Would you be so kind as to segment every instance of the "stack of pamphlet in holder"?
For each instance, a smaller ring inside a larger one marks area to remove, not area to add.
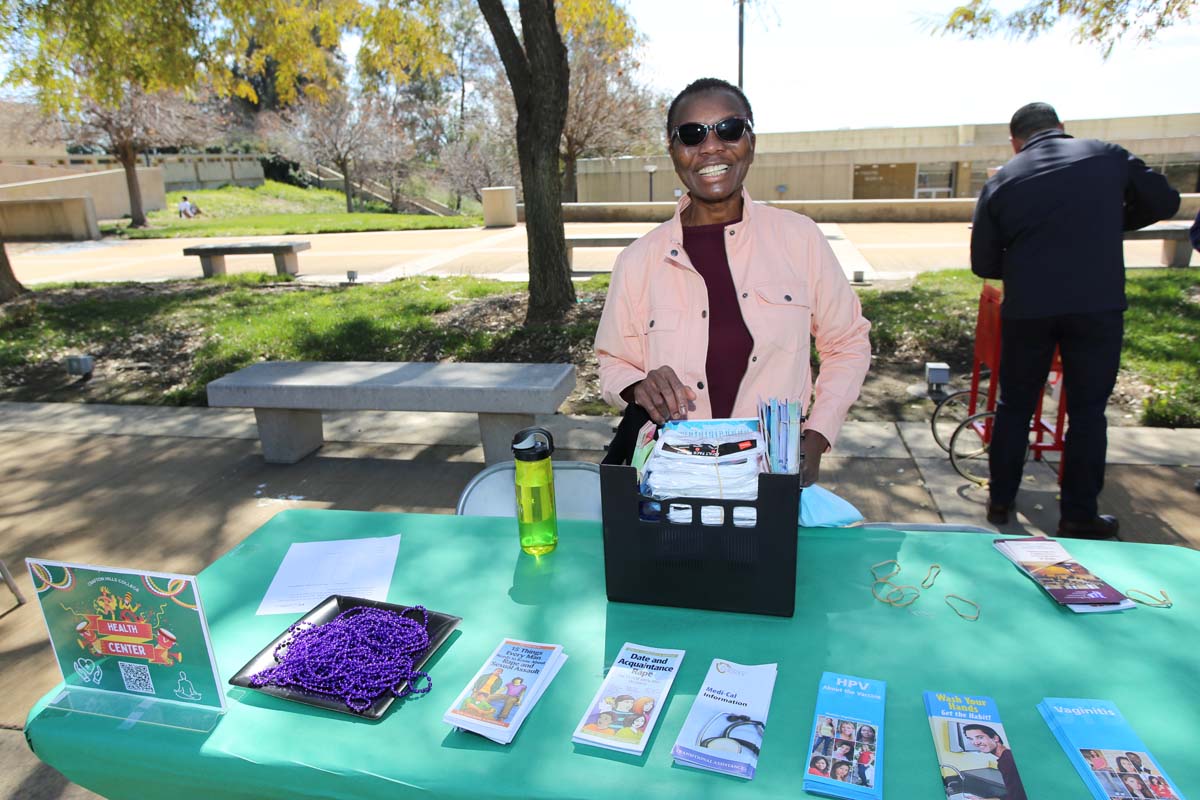
[[[644,750],[686,651],[648,647],[627,642],[623,645],[607,675],[576,728],[571,741],[639,755]]]
[[[442,717],[443,721],[458,728],[476,733],[502,744],[509,744],[567,657],[560,645],[504,639]]]
[[[801,428],[803,420],[798,402],[772,399],[759,402],[759,422],[766,448],[768,469],[771,473],[794,474],[799,473],[803,465],[800,445],[802,438]]]
[[[1171,798],[1175,800],[1185,800],[1184,796],[1159,765],[1113,703],[1103,700],[1050,697],[1043,699],[1037,708],[1096,800],[1108,800],[1112,798]]]
[[[1078,613],[1088,613],[1124,610],[1133,608],[1135,604],[1118,591],[1075,561],[1057,540],[1044,537],[1026,537],[1018,539],[996,539],[993,545],[1023,572],[1031,578],[1058,602]]]
[[[808,793],[831,797],[858,800],[882,800],[884,752],[884,714],[886,698],[886,683],[879,680],[827,672],[821,676],[813,728],[805,756],[803,788]]]
[[[765,449],[756,418],[667,422],[663,427],[653,451],[643,468],[642,494],[661,500],[683,497],[753,500],[757,498],[758,476],[765,468]],[[691,523],[692,508],[686,505],[671,506],[668,502],[668,520],[680,523]],[[703,507],[701,520],[706,524],[720,524],[720,507]],[[740,509],[735,509],[735,521],[753,525],[753,508],[745,507],[746,520],[738,520]]]
[[[715,658],[672,749],[672,754],[676,763],[750,779],[754,776],[763,741],[766,722],[777,674],[777,664],[747,666]]]
[[[968,800],[997,797],[1007,800],[1026,800],[1027,796],[1016,765],[1011,742],[1001,722],[995,702],[989,697],[963,695],[945,692],[924,692],[924,699],[947,800]]]

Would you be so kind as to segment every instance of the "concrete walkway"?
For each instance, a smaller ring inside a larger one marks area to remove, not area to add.
[[[145,281],[200,277],[199,258],[182,256],[183,248],[197,244],[221,242],[305,240],[312,248],[299,255],[300,280],[328,283],[345,281],[347,270],[357,270],[361,282],[375,282],[416,275],[468,275],[518,281],[528,280],[527,244],[524,224],[512,228],[379,232],[257,237],[192,238],[61,243],[12,243],[7,246],[16,276],[28,286],[47,282],[136,280]],[[861,270],[867,282],[906,280],[921,271],[969,267],[969,224],[963,223],[820,224],[848,277]],[[575,272],[580,277],[611,270],[619,248],[578,248],[575,254]],[[651,223],[567,223],[567,234],[643,234],[655,226]],[[1125,259],[1130,267],[1160,266],[1161,242],[1126,242]],[[271,256],[228,256],[227,268],[230,273],[274,271]]]
[[[309,508],[452,513],[460,491],[483,464],[474,414],[367,413],[329,415],[326,425],[328,443],[318,454],[295,465],[268,465],[259,456],[253,415],[250,411],[59,404],[0,403],[0,475],[6,500],[0,511],[0,555],[16,573],[22,591],[31,598],[32,586],[22,561],[26,556],[196,573],[282,509]],[[923,423],[849,422],[835,451],[822,462],[822,484],[852,501],[870,521],[955,522],[984,526],[985,492],[957,476]],[[1200,548],[1200,495],[1192,487],[1200,477],[1200,431],[1111,427],[1108,478],[1101,509],[1121,517],[1123,539]],[[59,680],[37,606],[17,606],[5,587],[0,586],[0,791],[0,797],[39,800],[94,797],[37,760],[27,749],[21,731],[29,706]],[[612,418],[555,416],[539,420],[552,430],[559,448],[555,459],[598,461],[611,434]],[[1054,472],[1049,465],[1032,464],[1020,499],[1018,520],[1003,532],[1052,533],[1057,521]]]

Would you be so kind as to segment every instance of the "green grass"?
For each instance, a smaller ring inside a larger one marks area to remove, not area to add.
[[[70,351],[150,361],[137,355],[142,342],[153,340],[181,341],[186,362],[183,375],[172,386],[150,385],[137,393],[94,398],[110,402],[203,404],[205,383],[258,360],[575,361],[587,358],[602,300],[586,298],[568,324],[534,327],[510,326],[497,331],[446,326],[433,315],[472,298],[527,291],[524,285],[469,278],[412,277],[387,284],[289,290],[289,276],[247,274],[164,284],[93,285],[79,296],[62,294],[63,287],[42,287],[0,309],[0,397],[28,400],[68,399],[61,389],[61,358]],[[1129,300],[1122,368],[1127,374],[1154,387],[1154,396],[1143,413],[1142,424],[1200,428],[1200,270],[1130,270],[1127,283]],[[873,323],[871,336],[877,361],[947,361],[958,376],[970,372],[980,281],[965,270],[922,274],[908,290],[861,290],[864,313]],[[580,295],[607,290],[609,277],[603,274],[575,287]],[[29,384],[40,369],[47,376],[44,387]],[[608,412],[608,408],[577,406],[574,412]]]
[[[480,226],[482,222],[478,216],[443,217],[390,214],[383,203],[371,203],[367,212],[346,213],[344,195],[337,191],[311,188],[306,189],[267,180],[263,185],[255,188],[228,186],[218,189],[167,193],[166,209],[149,212],[147,216],[149,228],[131,229],[126,221],[101,226],[106,235],[122,235],[132,239],[268,235],[459,228]],[[184,195],[202,210],[202,215],[192,219],[179,218],[176,207]]]
[[[967,270],[931,272],[919,275],[910,288],[897,291],[865,289],[859,291],[865,317],[872,322],[871,336],[873,353],[880,357],[926,361],[945,361],[954,368],[971,367],[975,322],[981,282]]]
[[[1141,423],[1152,426],[1200,427],[1200,269],[1139,269],[1126,272],[1129,308],[1125,315],[1125,333],[1121,365],[1122,371],[1153,387],[1154,395],[1143,410]],[[899,291],[863,290],[860,294],[865,316],[872,321],[872,348],[878,357],[949,362],[953,374],[969,374],[973,359],[974,329],[981,281],[965,269],[921,274],[910,289]]]

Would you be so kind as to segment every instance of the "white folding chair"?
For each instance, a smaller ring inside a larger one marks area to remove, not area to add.
[[[3,560],[0,560],[0,577],[16,597],[18,605],[24,604],[26,600],[19,590],[13,577]]]
[[[601,520],[600,475],[599,466],[595,463],[567,461],[553,461],[556,512],[559,519]],[[513,461],[505,461],[488,466],[473,478],[461,493],[456,510],[458,515],[493,516],[517,516],[516,499],[514,488],[515,468]]]

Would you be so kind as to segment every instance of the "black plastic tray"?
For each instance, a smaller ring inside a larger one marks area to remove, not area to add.
[[[247,663],[228,682],[233,685],[258,691],[268,695],[324,709],[377,720],[381,717],[396,698],[392,692],[385,692],[362,712],[357,712],[348,707],[340,698],[308,693],[297,689],[269,684],[257,687],[251,685],[250,677],[276,664],[274,654],[276,647],[289,635],[286,629]],[[348,609],[365,606],[406,614],[413,607],[333,594],[297,621],[320,625],[326,623]],[[431,647],[414,663],[414,669],[419,669],[438,650],[461,621],[460,617],[428,609],[428,630]]]

